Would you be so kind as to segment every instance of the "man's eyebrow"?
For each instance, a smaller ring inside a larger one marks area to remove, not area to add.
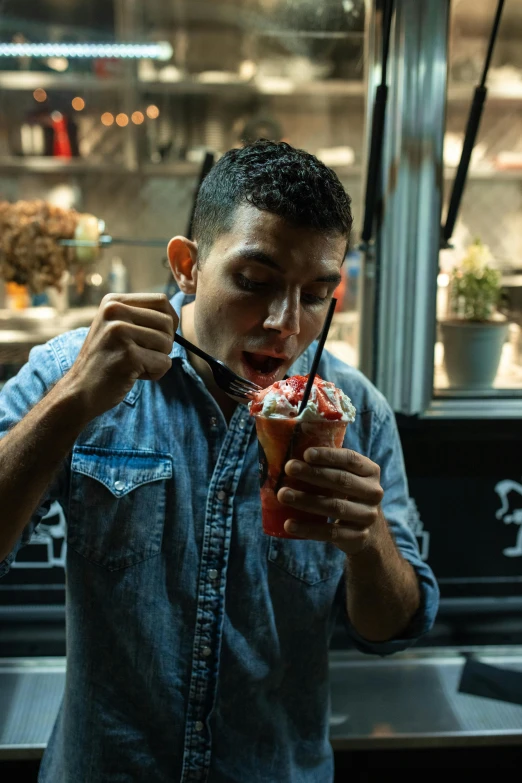
[[[242,259],[256,262],[274,269],[284,274],[284,269],[275,261],[271,255],[261,250],[253,248],[245,248],[240,251],[240,255]]]
[[[271,255],[259,249],[252,248],[242,250],[240,254],[242,259],[256,262],[282,273],[285,271],[283,267],[275,261]],[[335,283],[340,283],[342,279],[340,273],[332,273],[332,274],[321,276],[315,279],[314,282]]]

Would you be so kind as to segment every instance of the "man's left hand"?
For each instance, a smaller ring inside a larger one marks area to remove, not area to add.
[[[347,449],[315,448],[305,451],[304,461],[293,459],[286,464],[285,471],[291,477],[328,491],[328,495],[314,495],[294,489],[281,488],[277,496],[280,503],[290,508],[329,517],[335,519],[335,523],[325,525],[311,524],[299,521],[299,514],[292,514],[289,509],[289,517],[285,524],[285,530],[293,535],[306,539],[332,542],[348,555],[356,554],[365,548],[380,526],[375,523],[384,520],[380,506],[384,494],[380,482],[380,467],[357,452]]]

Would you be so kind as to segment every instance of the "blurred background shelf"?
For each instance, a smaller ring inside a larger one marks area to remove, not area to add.
[[[100,78],[90,74],[54,74],[46,72],[34,72],[0,71],[0,89],[9,90],[32,91],[39,89],[66,91],[120,90],[133,85],[141,92],[184,95],[260,94],[270,96],[276,96],[280,94],[311,95],[319,95],[335,97],[365,97],[365,84],[361,81],[337,79],[311,80],[302,82],[285,77],[275,78],[267,77],[254,82],[216,76],[214,81],[210,78],[195,76],[177,81],[148,80],[115,78]]]
[[[175,82],[152,81],[142,80],[138,82],[138,87],[141,92],[153,92],[171,94],[228,94],[241,92],[247,94],[259,94],[275,97],[279,95],[290,95],[341,97],[365,97],[365,89],[364,82],[335,79],[317,80],[302,82],[283,77],[266,77],[255,82],[227,81],[208,81],[196,77],[192,79]]]
[[[517,102],[522,101],[522,82],[514,82],[505,84],[487,84],[487,98],[488,102],[494,101],[511,102]],[[454,84],[449,86],[448,91],[448,102],[471,102],[473,95],[475,84],[471,83],[469,84]]]
[[[0,71],[0,89],[9,90],[24,90],[33,91],[40,88],[42,89],[71,90],[75,91],[80,90],[88,91],[97,90],[121,90],[127,82],[122,78],[105,77],[101,78],[91,74],[71,73],[58,73],[27,71]]]
[[[293,94],[312,95],[324,95],[338,97],[363,97],[365,93],[364,81],[340,79],[319,79],[303,82],[285,77],[266,77],[253,81],[221,77],[215,81],[210,78],[195,75],[178,81],[149,80],[136,78],[132,80],[139,91],[173,94],[219,94],[242,91],[246,93],[272,95],[282,94],[285,87]],[[69,90],[118,90],[129,86],[129,79],[121,77],[101,77],[86,73],[52,73],[45,71],[0,71],[0,89],[9,90],[33,91],[38,88],[64,91]],[[504,84],[488,84],[488,101],[518,102],[522,100],[522,81]],[[448,91],[448,102],[471,102],[474,87],[473,83],[467,84],[450,84]]]
[[[123,165],[99,162],[95,163],[80,159],[62,160],[51,157],[13,157],[0,157],[0,172],[19,173],[66,174],[89,174],[142,175],[148,177],[196,177],[201,169],[201,162],[184,161],[165,163],[144,163],[135,168],[127,167]],[[338,175],[343,178],[360,177],[362,173],[361,166],[339,166],[331,165]]]
[[[470,169],[468,173],[468,179],[473,180],[522,180],[522,168],[520,169]],[[451,180],[455,178],[457,169],[450,167],[446,167],[444,170],[444,177]]]
[[[65,174],[97,173],[118,174],[132,173],[130,169],[122,165],[101,162],[97,163],[82,159],[70,159],[70,160],[44,156],[22,157],[9,156],[0,158],[0,171],[13,173],[21,172],[49,174],[56,173]]]

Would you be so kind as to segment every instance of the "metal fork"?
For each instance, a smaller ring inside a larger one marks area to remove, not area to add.
[[[203,359],[209,366],[212,372],[214,378],[218,386],[227,393],[235,397],[246,399],[250,399],[253,394],[262,388],[248,380],[243,378],[232,371],[222,362],[214,358],[184,338],[180,335],[176,333],[174,337],[174,341],[181,345],[186,349]]]

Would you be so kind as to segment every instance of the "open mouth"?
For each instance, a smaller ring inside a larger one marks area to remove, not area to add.
[[[285,360],[259,353],[252,353],[244,351],[242,354],[242,362],[245,369],[245,373],[246,377],[261,386],[266,387],[275,381],[279,370],[283,365]]]

